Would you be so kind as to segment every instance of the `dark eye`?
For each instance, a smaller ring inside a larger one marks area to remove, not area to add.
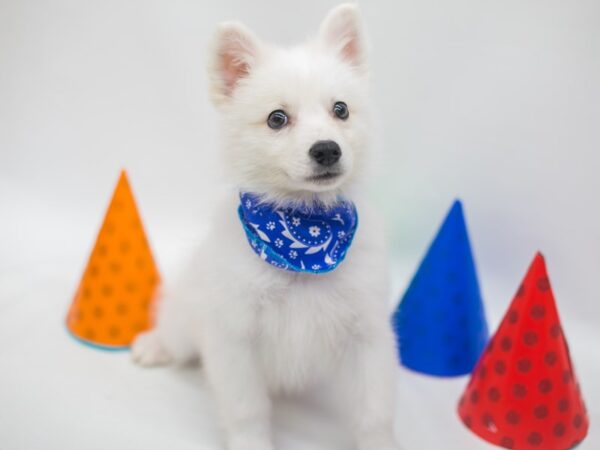
[[[333,109],[333,113],[340,119],[344,120],[348,119],[349,116],[349,112],[347,104],[343,102],[339,101],[334,104]]]
[[[282,128],[286,126],[289,120],[287,114],[282,110],[275,110],[269,114],[267,122],[268,126],[273,129],[277,130]]]

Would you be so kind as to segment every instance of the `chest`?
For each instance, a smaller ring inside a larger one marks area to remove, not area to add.
[[[309,384],[317,382],[333,372],[362,333],[363,325],[361,310],[365,299],[362,295],[357,295],[356,286],[344,283],[339,277],[317,276],[301,277],[278,290],[263,293],[260,298],[257,316],[257,347],[263,369],[271,387],[277,390],[294,391],[302,388]]]

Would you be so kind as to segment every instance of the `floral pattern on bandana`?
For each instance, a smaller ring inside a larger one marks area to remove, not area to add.
[[[296,272],[321,273],[332,271],[343,261],[352,242],[358,223],[358,216],[355,206],[352,202],[341,200],[332,207],[319,206],[275,209],[271,204],[262,202],[259,196],[248,193],[241,193],[238,214],[252,250],[266,262],[278,268]]]

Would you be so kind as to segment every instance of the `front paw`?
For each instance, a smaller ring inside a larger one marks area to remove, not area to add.
[[[171,357],[164,347],[156,331],[152,330],[137,336],[131,348],[132,358],[135,363],[141,366],[148,367],[168,365],[172,361]]]

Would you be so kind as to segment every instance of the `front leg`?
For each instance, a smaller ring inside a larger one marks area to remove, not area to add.
[[[203,358],[208,379],[214,393],[222,424],[225,430],[228,450],[272,450],[270,422],[271,405],[266,384],[259,367],[249,339],[232,335],[213,329],[205,339],[203,347]]]
[[[390,331],[386,328],[366,337],[358,337],[342,369],[340,388],[344,391],[344,398],[351,403],[346,405],[352,427],[354,431],[358,450],[399,450],[394,434],[395,400],[396,394],[395,383],[396,366],[394,342]]]

